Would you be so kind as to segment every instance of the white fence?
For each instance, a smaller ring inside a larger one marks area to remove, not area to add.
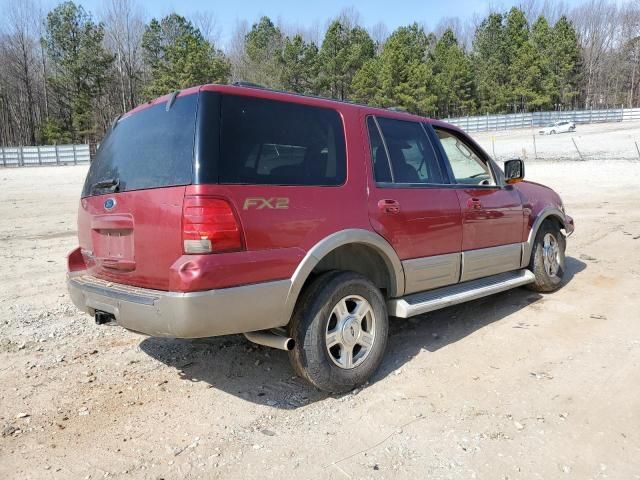
[[[443,119],[447,122],[451,123],[469,132],[490,131],[540,127],[556,121],[568,120],[580,124],[629,121],[629,120],[640,120],[640,108],[628,109],[618,108],[616,109],[562,111],[533,112],[509,114],[460,117]]]
[[[37,146],[11,147],[0,147],[0,167],[43,165],[65,165],[86,163],[90,163],[90,148],[88,144],[83,144],[79,145],[59,145]]]

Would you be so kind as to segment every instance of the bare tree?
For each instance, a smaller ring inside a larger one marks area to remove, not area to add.
[[[249,31],[249,23],[244,19],[243,21],[237,21],[227,46],[226,47],[226,53],[231,63],[231,81],[243,80],[246,76],[246,67],[245,42],[246,36]]]
[[[376,45],[376,54],[379,55],[382,51],[384,44],[389,36],[389,31],[385,23],[379,22],[369,29],[369,33],[371,37],[374,41]]]
[[[618,8],[616,4],[606,0],[592,0],[572,10],[571,17],[578,32],[583,50],[584,66],[586,79],[584,96],[585,102],[585,108],[590,108],[607,103],[607,94],[612,85],[607,73],[607,58],[614,46],[616,34],[618,27]]]
[[[135,0],[105,0],[102,18],[105,25],[106,34],[105,39],[106,47],[115,55],[121,92],[120,93],[121,108],[122,112],[126,111],[132,108],[138,103],[141,86],[141,78],[143,66],[142,61],[141,45],[142,35],[144,31],[144,20],[140,8],[136,5]]]
[[[619,70],[623,77],[627,92],[625,98],[625,104],[632,107],[638,104],[638,77],[640,66],[640,2],[626,4],[622,7],[619,13],[620,21],[619,58],[620,67]]]
[[[562,16],[568,13],[569,9],[566,3],[561,0],[521,0],[519,6],[525,14],[530,24],[536,21],[535,20],[541,16],[544,16],[549,23],[553,24]]]
[[[34,3],[30,0],[23,0],[8,4],[5,23],[2,34],[2,49],[4,60],[5,90],[12,95],[7,102],[9,109],[13,109],[13,119],[20,142],[35,144],[38,119],[37,99],[38,53],[38,16],[33,13],[38,11]]]
[[[218,45],[222,35],[222,28],[215,16],[211,11],[197,11],[189,16],[193,24],[212,45]]]

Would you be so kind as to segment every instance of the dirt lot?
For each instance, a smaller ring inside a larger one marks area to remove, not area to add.
[[[0,231],[2,266],[0,288],[0,478],[340,478],[640,479],[640,189],[640,161],[527,162],[527,177],[558,189],[576,220],[577,230],[568,243],[568,282],[559,292],[543,296],[520,289],[407,321],[393,320],[388,353],[381,369],[368,387],[340,397],[322,395],[294,377],[284,352],[253,346],[239,336],[193,341],[144,338],[116,327],[96,327],[90,317],[76,313],[64,287],[65,253],[75,245],[75,208],[86,166],[0,170]],[[589,141],[614,149],[609,136],[593,127]],[[509,142],[526,141],[528,133],[511,134]],[[640,138],[639,126],[625,134]]]

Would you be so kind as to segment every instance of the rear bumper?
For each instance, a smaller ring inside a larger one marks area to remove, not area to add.
[[[276,281],[238,287],[190,293],[157,291],[108,282],[88,275],[69,274],[67,283],[72,302],[82,311],[94,316],[96,310],[113,314],[118,325],[130,330],[152,336],[184,338],[196,338],[250,332],[283,326],[288,323],[285,304],[291,285],[291,280]]]

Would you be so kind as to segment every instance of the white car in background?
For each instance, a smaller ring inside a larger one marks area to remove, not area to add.
[[[552,123],[544,127],[539,130],[539,134],[543,135],[547,135],[566,132],[570,132],[575,131],[575,123],[568,121],[562,121],[558,122]]]

